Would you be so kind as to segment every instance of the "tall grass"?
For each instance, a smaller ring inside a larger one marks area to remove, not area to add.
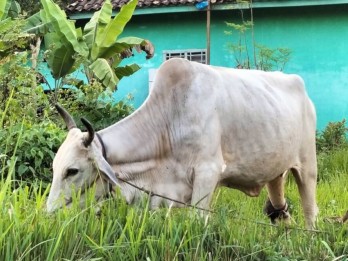
[[[337,173],[330,181],[318,183],[318,202],[321,210],[318,220],[318,232],[303,231],[303,218],[296,186],[290,181],[287,186],[287,196],[291,202],[294,222],[290,228],[271,226],[261,210],[266,197],[265,191],[259,198],[250,198],[237,191],[226,189],[218,189],[213,204],[216,213],[210,215],[208,220],[197,217],[195,211],[187,209],[171,209],[147,210],[147,201],[135,206],[128,206],[120,195],[104,202],[100,215],[96,216],[96,204],[93,200],[93,190],[89,194],[89,199],[85,209],[80,209],[75,206],[70,209],[63,209],[54,214],[48,215],[43,207],[48,190],[43,191],[39,183],[31,187],[23,186],[13,191],[6,185],[7,179],[1,181],[0,242],[0,260],[335,260],[348,260],[348,229],[346,225],[327,222],[326,218],[343,214],[347,210],[348,194],[346,184],[348,184],[348,173]]]

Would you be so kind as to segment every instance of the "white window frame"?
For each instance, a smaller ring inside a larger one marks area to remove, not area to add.
[[[199,62],[205,64],[207,63],[207,50],[205,49],[185,49],[181,50],[164,50],[163,53],[163,61],[169,60],[171,58],[175,58],[173,57],[180,58],[186,58],[187,60]]]

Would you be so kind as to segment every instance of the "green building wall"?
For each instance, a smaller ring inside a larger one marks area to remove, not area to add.
[[[317,129],[323,129],[329,121],[339,121],[348,116],[348,5],[332,5],[328,6],[320,6],[272,8],[254,8],[255,38],[256,42],[271,48],[284,47],[291,49],[291,59],[285,68],[284,72],[300,74],[305,81],[309,95],[316,106],[318,122]],[[149,79],[148,70],[152,68],[158,68],[163,61],[163,50],[200,49],[206,48],[206,11],[196,11],[188,12],[160,14],[134,15],[131,21],[126,27],[123,36],[135,36],[149,39],[155,46],[155,56],[149,60],[145,60],[144,54],[136,54],[133,58],[127,59],[126,63],[135,62],[142,66],[142,69],[130,77],[122,79],[115,94],[116,99],[122,99],[131,94],[134,98],[132,102],[135,107],[139,107],[147,97],[148,93]],[[226,46],[238,35],[227,35],[223,32],[231,29],[226,26],[225,21],[232,22],[240,22],[240,10],[213,10],[211,16],[211,65],[235,67],[233,56]],[[245,14],[250,13],[246,9]]]

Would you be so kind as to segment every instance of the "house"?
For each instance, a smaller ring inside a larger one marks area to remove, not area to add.
[[[254,25],[254,40],[259,44],[272,48],[284,47],[291,50],[291,58],[284,68],[284,72],[300,74],[304,79],[310,96],[316,105],[318,118],[318,129],[323,129],[329,121],[339,121],[348,117],[348,52],[347,48],[348,36],[348,0],[254,0],[252,6]],[[229,43],[238,40],[238,32],[231,35],[224,33],[232,28],[227,27],[225,22],[240,23],[242,12],[245,20],[250,19],[250,13],[249,4],[242,3],[231,0],[211,0],[210,13],[205,7],[207,3],[200,0],[139,0],[138,6],[131,20],[126,27],[123,36],[135,36],[151,40],[155,47],[155,54],[153,58],[147,61],[142,53],[133,57],[126,63],[135,62],[143,68],[130,77],[122,79],[115,94],[116,98],[120,99],[130,94],[134,97],[133,104],[138,108],[147,96],[156,70],[163,61],[172,57],[183,57],[205,63],[208,61],[213,65],[231,67],[236,67],[234,56],[228,47]],[[103,0],[79,0],[67,6],[66,10],[70,18],[81,24],[91,17],[93,12],[100,9]],[[115,12],[128,0],[112,0]],[[248,43],[253,42],[249,32],[247,39]]]

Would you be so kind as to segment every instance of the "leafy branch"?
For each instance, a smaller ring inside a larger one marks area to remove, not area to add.
[[[241,17],[241,23],[235,23],[225,22],[227,27],[232,28],[224,33],[230,35],[237,34],[236,40],[227,44],[227,47],[234,57],[237,68],[254,69],[258,69],[267,71],[274,70],[278,70],[282,71],[290,59],[291,54],[291,50],[287,48],[270,48],[256,42],[254,34],[254,22],[252,0],[248,1],[242,0],[236,2],[240,3],[247,4],[250,11],[250,20],[245,20],[244,15],[244,11],[240,9]],[[252,55],[250,55],[249,47],[251,46],[252,51]],[[251,43],[247,40],[251,38]]]

